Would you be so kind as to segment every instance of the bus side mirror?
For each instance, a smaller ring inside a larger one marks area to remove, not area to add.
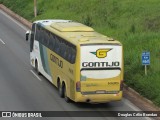
[[[28,41],[29,40],[30,32],[31,31],[27,31],[26,34],[26,41]]]

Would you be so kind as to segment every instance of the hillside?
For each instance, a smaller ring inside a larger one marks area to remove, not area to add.
[[[20,0],[0,0],[0,2],[8,7],[20,15],[29,20],[32,21],[40,19],[69,19],[77,21],[85,24],[92,27],[97,31],[111,37],[117,39],[123,43],[124,47],[125,74],[125,83],[136,90],[142,95],[153,101],[156,105],[160,106],[160,45],[160,4],[159,0],[119,0],[121,1],[115,0],[37,0],[38,12],[38,16],[34,19],[33,6],[33,0],[26,1]],[[144,67],[141,62],[141,55],[143,51],[150,51],[151,57],[151,64],[148,68],[148,74],[149,75],[145,76],[144,71]]]

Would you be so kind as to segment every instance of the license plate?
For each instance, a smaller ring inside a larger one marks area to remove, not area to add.
[[[99,91],[96,91],[97,94],[103,94],[107,92],[105,91],[101,91],[103,90]]]

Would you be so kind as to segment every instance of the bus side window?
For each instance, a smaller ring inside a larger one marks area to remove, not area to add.
[[[50,34],[47,30],[47,37],[46,35],[47,43],[47,47],[50,48]]]
[[[39,42],[42,43],[43,31],[41,28],[39,31]]]
[[[41,41],[44,46],[45,44],[45,32],[43,28],[42,30],[41,37]]]
[[[54,36],[52,34],[52,50],[55,51],[55,47],[56,43]]]
[[[66,42],[64,43],[64,47],[63,58],[66,59],[67,59],[67,56],[68,46]]]
[[[76,56],[76,52],[75,49],[72,49],[72,54],[71,59],[71,63],[74,63],[75,61]]]
[[[38,24],[36,27],[36,31],[35,40],[39,41],[40,37],[40,28]]]
[[[36,26],[35,22],[32,26],[31,36],[30,43],[30,52],[34,51],[33,50],[33,47],[35,35]]]
[[[64,58],[65,59],[68,61],[69,49],[69,48],[68,44],[65,44],[65,47]]]
[[[67,61],[68,59],[69,63],[71,61],[72,51],[71,52],[72,49],[69,45],[68,57]]]
[[[49,38],[48,36],[49,42],[49,47],[52,51],[53,49],[53,38],[50,32],[49,34]]]
[[[58,55],[60,51],[60,42],[58,38],[58,37],[55,36],[54,39],[55,37],[55,51]]]
[[[43,43],[47,48],[48,46],[48,34],[46,30],[44,30]]]
[[[60,45],[61,51],[60,55],[64,58],[65,56],[66,46],[63,41]]]

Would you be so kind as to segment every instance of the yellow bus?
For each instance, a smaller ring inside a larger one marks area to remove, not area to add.
[[[92,28],[87,26],[80,23],[69,20],[40,20],[34,22],[32,26],[32,30],[26,32],[26,40],[30,40],[30,61],[31,65],[35,68],[38,73],[40,73],[48,79],[52,83],[58,88],[59,93],[60,97],[64,97],[67,103],[71,100],[77,102],[99,103],[103,103],[111,101],[118,101],[122,99],[123,77],[124,72],[123,59],[123,49],[122,44],[118,41],[103,35],[97,32]]]

